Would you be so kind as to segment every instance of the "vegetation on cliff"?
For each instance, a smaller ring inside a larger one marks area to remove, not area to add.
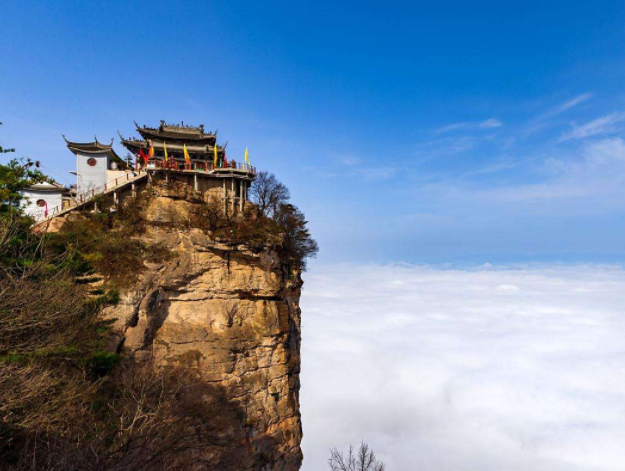
[[[315,257],[318,251],[318,245],[311,235],[304,214],[295,206],[290,203],[290,193],[287,187],[278,181],[274,175],[266,172],[259,172],[250,189],[250,199],[252,204],[246,206],[244,212],[228,212],[219,198],[212,197],[207,204],[203,202],[199,205],[190,220],[191,225],[206,230],[216,240],[234,245],[243,245],[255,251],[261,251],[268,245],[275,246],[285,264],[294,270],[305,271],[308,259]]]
[[[17,163],[0,167],[0,188],[4,197],[0,215],[0,386],[0,469],[53,469],[74,470],[143,468],[162,469],[165,462],[174,466],[186,466],[192,458],[185,457],[184,450],[197,448],[202,442],[202,434],[190,438],[181,432],[190,426],[199,426],[199,430],[207,430],[214,415],[196,398],[186,397],[201,384],[186,372],[171,370],[167,375],[131,365],[115,368],[122,358],[106,350],[107,324],[97,316],[103,306],[116,301],[116,292],[109,288],[94,290],[84,283],[85,275],[103,267],[93,248],[94,241],[87,241],[72,229],[62,235],[50,237],[34,233],[31,229],[32,220],[19,211],[19,185],[27,185],[43,178],[39,173]],[[99,226],[89,233],[99,233],[105,247],[115,246],[117,233],[108,240]],[[186,391],[180,401],[182,387]]]
[[[174,368],[156,371],[148,364],[140,366],[107,349],[109,326],[99,315],[104,307],[119,302],[119,292],[140,275],[146,261],[163,261],[174,255],[167,249],[137,236],[146,231],[145,204],[153,195],[148,191],[112,212],[103,206],[100,212],[76,214],[67,219],[58,234],[33,233],[31,220],[19,210],[19,189],[46,177],[18,163],[0,167],[0,189],[3,193],[0,211],[0,412],[0,469],[62,469],[66,470],[109,469],[187,469],[199,464],[223,436],[216,432],[230,414],[242,414],[222,405],[229,400],[211,385],[201,381],[189,370]],[[260,250],[267,245],[274,246],[291,270],[303,270],[308,257],[316,254],[317,246],[311,238],[301,211],[288,203],[289,193],[272,176],[261,174],[259,181],[268,184],[265,192],[243,213],[229,214],[218,200],[194,201],[192,195],[187,195],[194,208],[187,218],[174,224],[177,229],[196,228],[204,230],[217,242]]]

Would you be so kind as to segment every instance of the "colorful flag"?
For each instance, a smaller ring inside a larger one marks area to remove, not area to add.
[[[214,150],[214,166],[216,169],[218,162],[218,153],[217,146],[215,143]]]
[[[154,152],[154,148],[152,143],[150,140],[150,145],[148,154],[150,158],[153,158],[155,153]]]
[[[168,154],[166,144],[167,143],[163,142],[164,155],[164,159],[166,163],[168,160]]]
[[[244,161],[246,165],[248,165],[250,164],[249,157],[249,152],[247,147],[245,148]]]
[[[147,163],[149,159],[148,155],[145,154],[143,150],[144,149],[139,149],[139,153],[141,158],[143,159],[144,163],[148,164]]]
[[[223,167],[226,168],[228,166],[227,161],[226,154],[224,150],[224,160]]]
[[[186,144],[183,144],[183,152],[185,161],[188,163],[190,162],[190,157],[188,151],[186,147]]]

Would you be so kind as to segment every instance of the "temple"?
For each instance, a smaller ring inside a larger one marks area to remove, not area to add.
[[[223,200],[225,211],[230,212],[242,211],[248,198],[249,188],[256,175],[256,169],[247,162],[239,163],[226,157],[226,146],[217,144],[217,132],[205,132],[203,125],[195,126],[168,124],[161,120],[159,127],[139,126],[135,121],[135,126],[140,137],[123,138],[120,133],[121,144],[131,153],[124,158],[120,157],[113,148],[113,138],[108,145],[99,141],[81,142],[69,140],[64,136],[67,147],[76,157],[76,182],[74,189],[50,188],[30,188],[32,194],[26,195],[25,201],[36,220],[49,219],[84,206],[97,208],[99,200],[117,205],[126,197],[133,196],[151,182],[162,180],[183,182],[190,186],[204,198],[217,197]]]
[[[230,169],[247,170],[244,165],[237,165],[232,160],[229,165],[226,159],[225,146],[219,146],[216,141],[216,133],[205,133],[203,124],[197,127],[190,126],[166,124],[162,119],[159,128],[140,126],[135,122],[136,128],[142,139],[135,138],[125,139],[120,134],[121,142],[130,152],[138,157],[141,149],[147,154],[152,149],[154,154],[150,160],[153,165],[159,167],[166,167],[172,169],[193,169],[208,170],[228,168]],[[191,162],[185,161],[184,150],[185,145]],[[215,149],[217,157],[215,164]]]
[[[76,191],[78,195],[82,195],[102,187],[109,181],[121,176],[126,172],[132,169],[129,162],[125,162],[112,148],[113,140],[108,144],[103,144],[98,141],[97,136],[93,142],[82,143],[70,141],[64,136],[63,137],[68,148],[76,157],[76,170],[75,174],[77,178],[76,187]]]
[[[155,173],[166,171],[168,175],[186,182],[202,193],[220,193],[226,203],[242,209],[247,198],[249,187],[255,176],[256,169],[247,163],[238,163],[233,159],[227,160],[225,146],[217,144],[217,133],[205,132],[204,125],[195,126],[167,124],[162,119],[158,127],[139,126],[135,121],[136,129],[141,138],[125,138],[120,134],[121,143],[135,156],[135,165],[137,169]]]

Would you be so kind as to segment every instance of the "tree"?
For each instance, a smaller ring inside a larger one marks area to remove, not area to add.
[[[282,236],[283,240],[281,251],[291,266],[302,270],[306,270],[306,260],[316,255],[318,251],[318,243],[311,237],[304,214],[295,206],[289,203],[290,197],[289,189],[276,178],[274,174],[266,172],[259,172],[256,177],[250,189],[250,201],[256,205],[256,216],[258,220],[268,219]]]
[[[6,148],[8,149],[3,148],[1,144],[0,145],[0,153],[4,153],[15,152],[15,148]],[[0,126],[1,125],[4,123],[0,122]]]
[[[313,239],[307,226],[307,222],[304,215],[296,206],[289,204],[281,204],[275,215],[275,219],[278,226],[284,235],[282,247],[283,251],[290,261],[303,271],[305,272],[308,258],[315,257],[318,251],[318,243]]]
[[[39,246],[39,238],[35,236],[29,228],[33,221],[21,211],[20,204],[22,197],[20,191],[30,185],[50,180],[38,170],[31,168],[37,164],[29,160],[25,161],[14,159],[5,165],[0,165],[0,270],[7,266],[24,265],[29,263],[36,254]]]
[[[364,442],[362,442],[357,452],[351,444],[350,446],[347,455],[335,448],[331,450],[331,456],[328,463],[332,471],[383,471],[386,469],[384,463],[378,460],[373,450]]]
[[[256,177],[250,189],[250,200],[256,205],[258,217],[266,216],[272,218],[274,218],[281,205],[288,203],[290,199],[290,194],[289,190],[285,185],[278,181],[274,174],[266,172],[259,172]]]
[[[12,159],[7,165],[0,165],[0,212],[10,211],[17,208],[21,199],[20,191],[26,187],[33,184],[52,180],[38,170],[39,162],[33,161],[29,159],[25,160]]]

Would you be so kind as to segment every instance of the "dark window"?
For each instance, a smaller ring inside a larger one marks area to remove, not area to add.
[[[41,199],[40,199],[38,200],[37,200],[36,204],[38,205],[36,206],[42,207],[46,206],[46,204],[45,200]]]
[[[96,166],[97,162],[98,161],[94,158],[90,158],[87,160],[87,164],[90,166]]]

